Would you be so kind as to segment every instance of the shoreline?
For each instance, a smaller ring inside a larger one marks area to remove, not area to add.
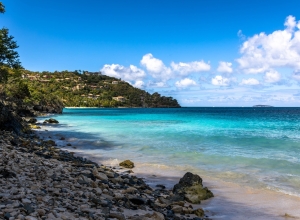
[[[300,212],[297,204],[300,204],[300,198],[282,193],[270,190],[255,189],[250,187],[224,182],[219,182],[219,180],[206,176],[199,175],[204,179],[204,185],[210,188],[215,195],[215,197],[206,201],[203,201],[201,207],[206,211],[210,218],[215,219],[244,219],[242,218],[252,219],[255,215],[255,219],[285,219],[287,218],[300,219]],[[155,173],[147,174],[137,171],[139,166],[133,169],[135,176],[143,177],[148,185],[162,184],[172,186],[179,180],[181,176],[167,176],[163,174],[161,175]],[[84,154],[84,152],[76,152],[75,155],[80,155],[98,162],[101,160],[93,155]],[[105,165],[114,166],[114,164],[107,161]],[[71,150],[73,149],[62,148],[66,150]]]
[[[0,165],[0,218],[7,219],[22,219],[29,220],[52,219],[74,219],[78,220],[93,219],[117,219],[122,220],[129,219],[136,220],[145,219],[168,220],[193,219],[197,220],[208,219],[200,205],[188,203],[178,194],[167,189],[163,186],[156,186],[152,188],[141,179],[122,167],[110,167],[76,155],[69,151],[58,148],[53,139],[48,136],[47,140],[37,133],[17,134],[11,131],[0,130]],[[42,129],[48,127],[42,125]]]

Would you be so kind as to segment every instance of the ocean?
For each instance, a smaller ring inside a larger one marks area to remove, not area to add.
[[[155,109],[133,108],[65,108],[63,114],[50,116],[60,121],[59,125],[53,125],[46,127],[58,140],[61,135],[68,141],[57,141],[59,147],[67,148],[65,143],[72,143],[70,149],[98,158],[99,162],[114,165],[126,159],[132,160],[140,171],[150,174],[175,175],[181,175],[188,171],[204,176],[257,189],[266,189],[300,197],[300,108],[279,108],[275,107],[259,108],[252,107],[246,108],[239,108],[225,107],[221,108],[203,107],[193,108],[161,108]],[[38,119],[43,122],[44,117]]]

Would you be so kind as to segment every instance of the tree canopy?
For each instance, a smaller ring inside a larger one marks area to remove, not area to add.
[[[6,80],[7,76],[7,71],[5,71],[3,67],[9,67],[14,69],[18,69],[22,68],[21,63],[19,60],[19,55],[17,51],[15,50],[19,47],[18,46],[15,40],[14,42],[14,37],[9,34],[9,30],[8,29],[3,27],[0,31],[0,81]],[[0,13],[4,13],[5,9],[4,5],[0,1]]]
[[[0,13],[4,13],[5,11],[5,7],[1,1],[0,3]]]
[[[20,68],[21,68],[21,64],[18,58],[19,58],[19,54],[18,53],[15,49],[18,48],[17,42],[13,40],[14,38],[13,36],[9,35],[9,32],[7,28],[3,28],[1,29],[0,30],[0,65],[3,66],[3,65],[6,66],[17,69]]]

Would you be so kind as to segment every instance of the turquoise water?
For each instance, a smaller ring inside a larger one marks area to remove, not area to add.
[[[131,159],[135,162],[142,164],[155,164],[154,169],[176,170],[183,171],[192,170],[204,175],[227,181],[259,188],[267,188],[293,195],[300,196],[300,108],[181,108],[177,109],[64,109],[64,114],[53,116],[60,121],[60,125],[51,128],[74,142],[78,149],[91,152],[93,155],[108,159]]]

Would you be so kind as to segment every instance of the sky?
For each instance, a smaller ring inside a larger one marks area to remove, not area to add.
[[[39,71],[85,70],[93,72],[100,71],[104,74],[125,80],[134,86],[145,90],[151,93],[156,92],[176,98],[182,106],[250,106],[261,104],[276,106],[300,106],[300,0],[294,0],[177,0],[84,0],[2,0],[7,13],[0,15],[0,26],[7,27],[19,45],[18,50],[23,67],[28,70]]]

